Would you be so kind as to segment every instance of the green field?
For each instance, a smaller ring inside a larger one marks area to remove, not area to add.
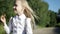
[[[3,27],[4,26],[0,24],[0,34],[5,34],[5,32]]]

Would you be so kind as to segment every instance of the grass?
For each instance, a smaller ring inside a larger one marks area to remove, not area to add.
[[[0,34],[5,34],[5,32],[2,24],[0,24]]]

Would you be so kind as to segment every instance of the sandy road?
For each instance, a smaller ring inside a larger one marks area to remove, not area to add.
[[[56,28],[52,27],[51,28],[47,28],[35,29],[33,32],[33,34],[60,34],[60,28]]]

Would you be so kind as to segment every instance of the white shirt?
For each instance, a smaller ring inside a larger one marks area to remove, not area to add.
[[[10,34],[11,31],[13,31],[12,34],[34,34],[32,32],[31,23],[31,19],[29,18],[25,18],[27,17],[23,14],[19,16],[16,15],[15,17],[11,17],[9,22],[8,27],[6,23],[4,24],[4,28],[7,34]]]

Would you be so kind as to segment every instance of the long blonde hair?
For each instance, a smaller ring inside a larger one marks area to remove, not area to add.
[[[25,0],[15,0],[17,1],[21,1],[22,2],[22,6],[26,7],[25,8],[24,11],[24,15],[25,13],[26,17],[31,18],[31,20],[32,24],[31,22],[33,29],[34,27],[35,22],[34,17],[36,17],[35,13],[33,11],[30,6],[29,6],[27,1]]]

